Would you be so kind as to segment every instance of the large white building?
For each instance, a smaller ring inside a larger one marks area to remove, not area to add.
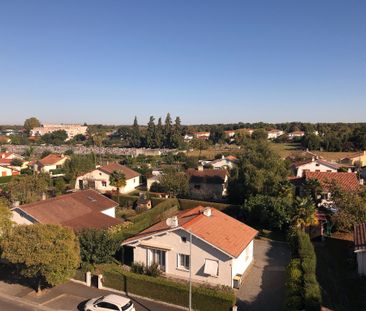
[[[111,185],[110,180],[111,174],[115,171],[119,172],[125,175],[126,185],[119,188],[119,193],[123,194],[128,193],[133,191],[141,184],[140,177],[139,173],[125,166],[121,165],[117,163],[110,163],[110,164],[103,166],[98,167],[94,170],[83,175],[78,177],[76,180],[75,189],[81,190],[86,189],[94,189],[102,193],[117,191],[117,187]]]
[[[258,232],[254,229],[231,217],[213,208],[199,206],[193,209],[180,212],[166,221],[158,223],[123,242],[124,247],[133,248],[133,261],[149,266],[156,263],[165,275],[181,279],[188,279],[190,268],[193,282],[238,287],[244,274],[253,261],[253,255],[254,239]],[[189,242],[192,237],[192,244]]]
[[[80,134],[85,135],[87,134],[87,126],[85,126],[78,124],[45,124],[40,127],[36,127],[31,130],[30,133],[31,136],[43,136],[43,135],[57,131],[63,130],[67,133],[68,137],[68,141],[69,140]]]

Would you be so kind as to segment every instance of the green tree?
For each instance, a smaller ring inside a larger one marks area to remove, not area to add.
[[[312,199],[308,197],[303,197],[305,198],[296,198],[296,199],[293,205],[292,213],[292,217],[291,221],[293,226],[298,228],[302,230],[303,231],[308,227],[313,225],[317,225],[318,221],[316,215],[316,207]]]
[[[162,174],[159,179],[161,187],[164,191],[164,192],[169,193],[174,196],[185,196],[188,194],[189,188],[188,178],[186,174],[183,172],[181,172],[176,169],[172,167],[167,167],[169,168],[164,169]]]
[[[158,120],[158,122],[156,128],[156,135],[155,133],[156,139],[156,147],[158,148],[162,148],[163,146],[164,140],[164,136],[162,122],[161,116]]]
[[[256,129],[258,130],[254,130],[251,136],[253,138],[251,139],[258,140],[267,140],[268,136],[267,130],[266,132],[264,129]]]
[[[55,225],[33,224],[35,225],[20,225],[15,227],[6,235],[1,244],[3,252],[1,257],[11,264],[15,265],[22,276],[36,281],[36,289],[38,293],[44,286],[54,286],[63,283],[73,275],[80,262],[80,253],[78,240],[74,233],[71,229]]]
[[[167,148],[171,148],[172,142],[172,120],[170,114],[171,113],[167,113],[165,120],[164,133],[164,146]]]
[[[26,175],[14,176],[8,185],[8,190],[10,195],[11,201],[15,202],[18,201],[22,204],[26,204],[35,202],[41,200],[43,194],[47,193],[50,182],[49,176],[42,174],[36,174],[32,175]]]
[[[13,166],[17,166],[21,167],[23,165],[23,161],[22,160],[18,158],[14,158],[13,160],[12,158],[11,165]]]
[[[32,129],[36,127],[40,127],[41,125],[40,121],[36,118],[35,117],[31,117],[31,118],[26,119],[24,123],[24,128],[28,134],[29,134]]]
[[[110,185],[116,187],[118,195],[119,195],[120,192],[120,188],[124,187],[126,184],[126,178],[124,174],[122,172],[118,171],[113,171],[110,177],[109,182],[110,180]]]
[[[132,128],[131,135],[131,142],[130,140],[131,146],[136,148],[141,146],[141,135],[137,119],[137,117],[135,116]]]
[[[78,234],[79,238],[81,260],[84,262],[95,265],[96,264],[107,263],[111,262],[119,246],[119,242],[106,230],[90,229],[85,229]]]
[[[64,130],[58,130],[51,133],[47,133],[42,136],[41,139],[42,142],[47,144],[56,145],[62,145],[68,137],[68,135],[66,131]]]
[[[176,116],[175,122],[173,128],[171,140],[171,147],[174,148],[181,148],[183,145],[183,140],[182,131],[183,133],[181,122],[179,115],[177,118]]]
[[[146,146],[149,148],[155,148],[156,146],[156,129],[154,121],[155,121],[154,117],[152,116],[150,116],[150,117],[147,128],[146,139]]]
[[[3,198],[0,197],[0,243],[2,238],[11,228],[12,227],[12,223],[11,218],[12,214],[8,206],[8,201]]]

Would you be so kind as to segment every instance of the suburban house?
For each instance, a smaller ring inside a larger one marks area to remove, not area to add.
[[[341,167],[345,166],[334,162],[330,162],[320,159],[316,159],[314,156],[313,158],[307,161],[298,162],[294,162],[291,167],[292,170],[294,175],[298,177],[302,177],[306,171],[311,172],[337,172]]]
[[[364,276],[366,276],[366,223],[362,223],[360,224],[356,224],[354,227],[354,253],[355,251],[357,257],[358,271],[359,275]]]
[[[45,124],[40,127],[36,127],[31,130],[29,135],[35,137],[39,136],[43,136],[43,135],[57,131],[62,131],[62,130],[66,132],[68,136],[67,140],[69,140],[80,134],[82,135],[86,135],[88,126],[84,126],[79,124]]]
[[[283,135],[284,133],[284,131],[280,130],[275,129],[268,131],[267,136],[268,134],[268,139],[275,139]]]
[[[188,169],[187,173],[189,180],[189,189],[190,197],[194,199],[205,200],[220,200],[224,198],[227,194],[228,173],[226,169],[205,169],[201,166],[199,166],[198,169]]]
[[[361,168],[362,166],[366,166],[366,151],[362,151],[357,153],[356,153],[340,160],[340,163],[343,163],[353,165],[360,164]]]
[[[125,177],[126,185],[119,188],[119,194],[128,193],[134,191],[140,184],[140,174],[137,172],[129,168],[118,163],[111,163],[106,165],[98,167],[94,170],[83,175],[78,177],[76,180],[75,189],[94,189],[102,193],[117,191],[117,187],[111,185],[110,180],[111,174],[115,171],[122,173]]]
[[[69,227],[75,230],[86,228],[93,228],[102,229],[112,227],[123,222],[115,218],[115,209],[119,204],[113,201],[93,190],[85,190],[59,196],[30,204],[18,206],[16,204],[12,209],[12,220],[18,224],[32,224],[36,223],[49,224],[56,224]]]
[[[14,171],[12,175],[16,175],[20,173],[21,169],[26,168],[28,162],[22,161],[24,160],[23,157],[14,153],[8,152],[0,152],[0,166],[6,167],[9,168]],[[22,164],[20,166],[16,166],[12,165],[13,160],[14,160],[17,159],[21,160]]]
[[[289,133],[288,132],[288,137],[289,139],[300,138],[304,136],[305,136],[305,132],[303,131],[294,131]]]
[[[254,229],[235,219],[213,208],[199,206],[192,209],[179,212],[174,216],[158,223],[123,242],[126,252],[132,253],[130,262],[137,262],[149,266],[156,263],[166,276],[182,279],[188,279],[190,268],[193,282],[234,287],[239,287],[243,275],[253,261],[253,242],[258,232]]]
[[[189,141],[193,140],[194,136],[190,134],[185,134],[184,137],[184,141],[188,142]]]
[[[38,161],[33,165],[34,171],[36,171],[44,173],[48,173],[53,176],[53,173],[57,173],[56,170],[62,169],[65,163],[69,158],[70,157],[62,155],[54,154],[50,154]],[[56,174],[54,175],[58,175],[60,174]]]
[[[239,161],[237,160],[239,159],[234,156],[226,156],[228,157],[222,156],[222,158],[211,161],[205,161],[205,166],[210,166],[214,169],[228,169],[228,170],[232,169],[237,166],[237,165]]]
[[[18,171],[14,170],[11,168],[7,166],[1,166],[0,164],[0,177],[11,176],[18,175],[21,173]]]
[[[204,140],[208,140],[210,137],[210,132],[194,132],[193,134],[194,138]]]
[[[354,192],[360,190],[362,183],[357,177],[356,173],[340,172],[313,172],[305,171],[304,176],[302,179],[304,183],[305,182],[311,180],[317,180],[321,187],[322,191],[320,195],[321,201],[320,205],[327,206],[331,206],[333,202],[332,203],[331,196],[331,188],[333,184],[338,187],[343,191]],[[301,186],[303,188],[303,182]],[[299,191],[302,192],[302,190]]]

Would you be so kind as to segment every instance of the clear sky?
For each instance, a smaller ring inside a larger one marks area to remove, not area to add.
[[[131,124],[135,114],[141,123],[145,123],[150,115],[165,116],[166,112],[181,116],[183,123],[263,122],[302,121],[366,121],[366,1],[340,0],[252,0],[97,0],[0,0],[0,124],[22,123],[26,117],[36,116],[43,122],[78,122],[120,124]]]

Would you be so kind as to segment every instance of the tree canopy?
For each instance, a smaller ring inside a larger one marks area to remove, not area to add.
[[[24,127],[27,133],[29,133],[32,129],[36,127],[40,127],[41,125],[40,121],[36,118],[35,117],[31,117],[31,118],[26,119],[24,123]]]

